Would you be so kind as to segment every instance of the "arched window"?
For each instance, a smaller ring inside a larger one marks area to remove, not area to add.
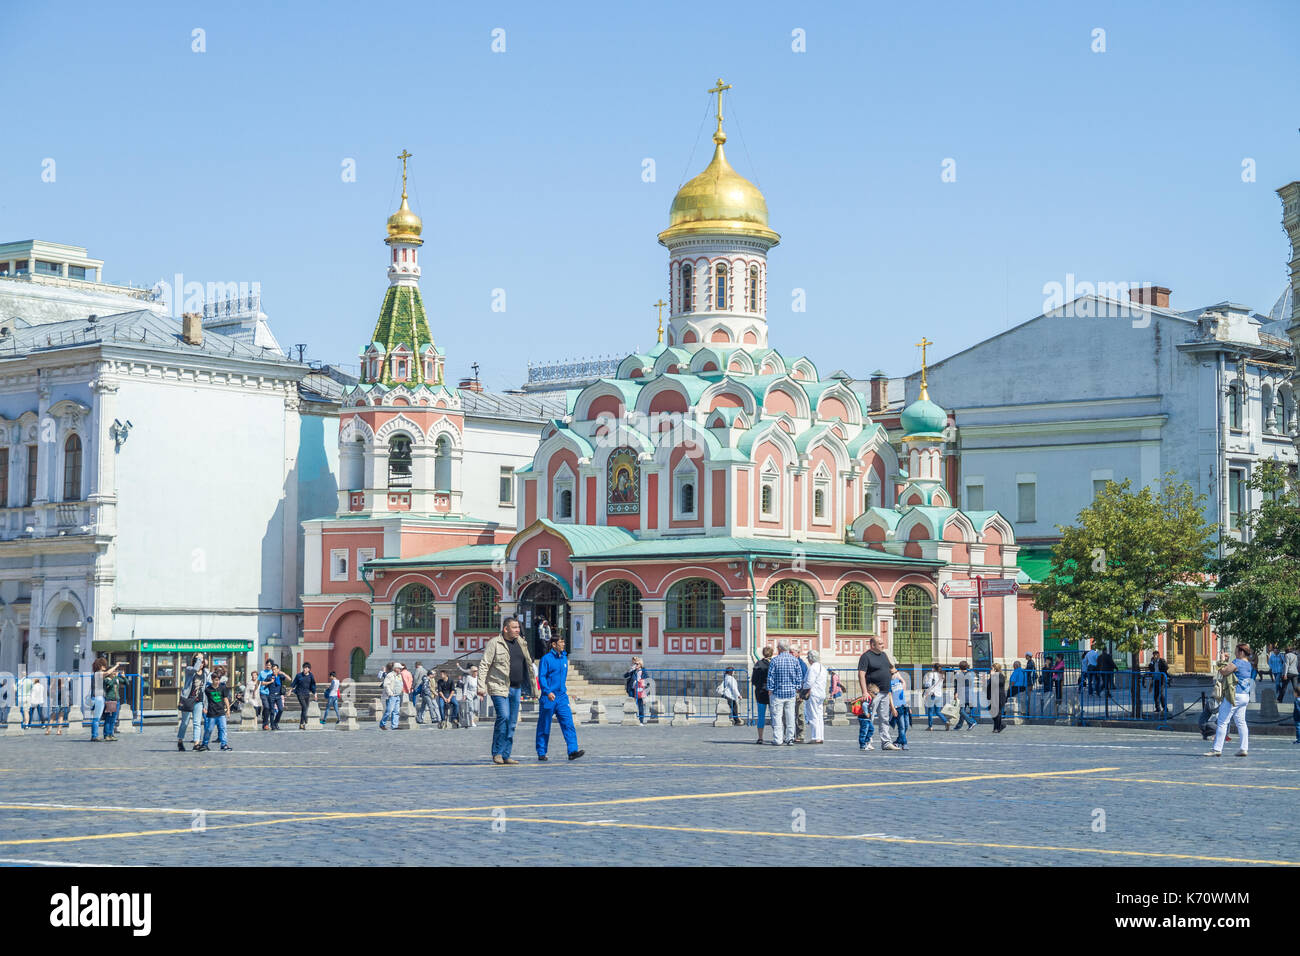
[[[754,265],[749,268],[748,311],[756,314],[759,310],[759,292],[758,288],[759,280],[759,271],[758,266]]]
[[[798,631],[811,632],[815,630],[815,599],[811,588],[798,580],[782,580],[769,589],[767,596],[767,629],[769,633]]]
[[[814,517],[823,519],[826,515],[825,498],[825,491],[821,489],[814,490]]]
[[[720,631],[723,625],[722,590],[716,583],[706,579],[694,578],[678,582],[671,587],[668,593],[666,605],[667,615],[667,629],[673,631]]]
[[[388,471],[388,488],[409,488],[411,484],[412,467],[411,444],[411,438],[404,434],[393,435],[389,442]]]
[[[436,490],[450,490],[452,485],[451,474],[450,442],[446,435],[438,437],[435,446],[434,475],[434,486]]]
[[[615,580],[602,585],[597,592],[595,598],[595,630],[624,631],[640,633],[642,628],[641,592],[632,582],[624,580]]]
[[[871,592],[861,583],[849,583],[842,588],[837,597],[837,606],[836,629],[837,633],[875,633],[874,617],[874,599]]]
[[[559,491],[557,503],[557,517],[563,519],[567,519],[572,517],[572,501],[573,491],[565,487]]]
[[[728,306],[728,267],[726,263],[718,263],[715,268],[715,285],[714,308],[718,310],[726,310]]]
[[[1242,400],[1241,391],[1237,383],[1233,383],[1228,388],[1228,409],[1229,427],[1233,430],[1242,430]]]
[[[763,514],[768,515],[773,514],[774,500],[774,488],[773,484],[769,482],[765,482],[762,486],[761,493],[761,510]]]
[[[680,509],[683,514],[694,514],[695,509],[694,496],[694,485],[688,482],[682,484],[680,491]]]
[[[401,590],[395,603],[395,630],[418,631],[432,632],[435,628],[436,620],[434,594],[427,586],[412,583]]]
[[[681,268],[681,311],[687,313],[693,311],[693,267],[689,264],[683,264]]]
[[[480,582],[469,584],[460,590],[456,599],[456,628],[458,633],[470,631],[494,632],[498,629],[499,607],[497,591],[493,586]]]
[[[895,603],[895,615],[893,657],[896,664],[909,664],[926,663],[933,659],[932,638],[932,600],[928,593],[918,586],[908,585],[900,591]]]
[[[80,439],[76,434],[72,434],[66,439],[64,451],[64,480],[63,501],[76,501],[81,499],[82,477],[82,445]]]

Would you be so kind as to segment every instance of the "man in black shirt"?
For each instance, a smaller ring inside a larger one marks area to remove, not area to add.
[[[871,636],[869,649],[860,656],[858,664],[858,674],[860,693],[866,697],[868,685],[873,684],[880,690],[873,701],[871,713],[883,750],[900,750],[898,746],[892,743],[889,720],[892,714],[896,713],[890,688],[892,663],[883,649],[879,636]]]
[[[446,729],[449,721],[457,720],[457,706],[455,698],[455,683],[449,676],[447,670],[439,671],[439,678],[436,685],[440,714],[440,728]]]
[[[526,687],[535,686],[536,676],[535,667],[520,637],[520,625],[516,618],[508,616],[503,623],[501,633],[488,642],[479,665],[480,671],[479,695],[491,696],[496,714],[492,749],[493,763],[513,765],[519,763],[510,756],[521,696]]]

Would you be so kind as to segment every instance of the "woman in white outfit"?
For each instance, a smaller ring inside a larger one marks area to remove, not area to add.
[[[810,735],[809,743],[824,744],[824,708],[827,691],[827,669],[820,661],[817,651],[811,650],[807,652],[808,670],[803,689],[809,690],[809,696],[805,702],[805,715]]]
[[[941,711],[945,701],[944,690],[945,678],[939,663],[933,663],[930,671],[924,675],[922,688],[927,720],[927,731],[933,731],[933,721],[937,719],[943,727],[948,727],[947,722]]]
[[[462,705],[460,709],[460,722],[463,727],[471,728],[477,725],[478,693],[479,683],[477,666],[472,666],[467,669],[458,663],[457,666],[463,675],[461,682],[462,696]]]

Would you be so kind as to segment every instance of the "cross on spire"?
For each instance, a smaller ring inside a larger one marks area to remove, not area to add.
[[[668,304],[660,298],[657,302],[652,304],[658,309],[658,342],[662,344],[663,338],[662,308]]]
[[[927,345],[934,344],[923,335],[922,340],[914,345],[922,349],[921,372],[920,397],[924,399],[928,399],[927,367],[926,354]]]
[[[401,154],[397,156],[403,163],[402,197],[405,201],[407,197],[407,160],[414,155],[410,153],[404,148]]]
[[[722,78],[718,78],[717,85],[706,92],[717,95],[717,128],[713,137],[715,142],[720,145],[725,142],[726,136],[722,129],[723,122],[722,103],[722,95],[724,91],[732,88],[732,84],[724,84]]]

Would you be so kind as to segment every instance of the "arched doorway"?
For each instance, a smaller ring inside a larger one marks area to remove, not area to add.
[[[358,682],[365,679],[365,673],[366,653],[362,648],[358,647],[351,652],[349,670],[351,679]]]
[[[568,601],[560,587],[549,581],[537,581],[527,586],[519,598],[517,615],[520,620],[523,632],[529,639],[529,649],[535,661],[548,651],[539,636],[540,623],[544,619],[549,622],[554,633],[569,640],[568,619]]]

